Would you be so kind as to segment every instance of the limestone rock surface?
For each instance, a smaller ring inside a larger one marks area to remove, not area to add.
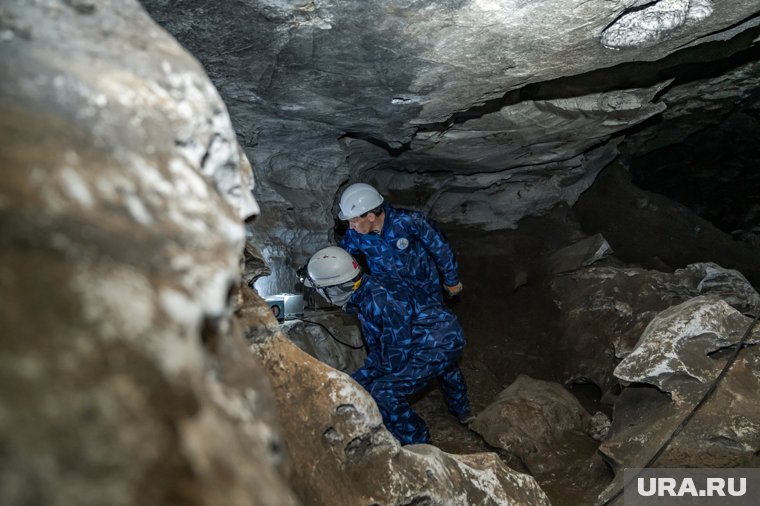
[[[0,184],[0,347],[0,503],[7,505],[294,505],[299,503],[287,483],[288,466],[277,427],[275,405],[267,379],[231,318],[229,290],[238,280],[244,233],[242,222],[258,209],[250,194],[250,167],[238,147],[226,108],[198,63],[132,1],[10,1],[0,5],[0,166],[4,167]]]
[[[673,122],[681,133],[684,118],[705,115],[704,124],[717,124],[725,113],[752,105],[756,72],[728,69],[723,80],[710,75],[711,64],[751,49],[755,45],[759,7],[751,0],[712,0],[603,1],[543,0],[531,1],[395,0],[380,2],[322,0],[302,2],[272,1],[213,4],[203,0],[142,0],[149,13],[202,61],[231,111],[236,131],[254,165],[258,182],[257,198],[272,211],[253,231],[275,274],[257,287],[270,293],[289,291],[294,280],[289,271],[333,238],[336,192],[352,181],[375,183],[397,205],[423,210],[441,222],[488,230],[514,228],[523,216],[543,214],[559,203],[573,205],[601,171],[622,153],[645,154],[647,147],[636,141],[629,150],[625,145],[628,135],[651,141]],[[705,61],[684,82],[676,80],[686,63]],[[664,117],[671,105],[678,111]]]
[[[713,294],[742,310],[758,306],[758,294],[739,272],[710,263],[697,263],[671,273],[632,268],[625,268],[608,266],[583,268],[557,277],[550,283],[561,313],[563,338],[560,346],[565,352],[568,359],[564,376],[568,381],[592,381],[605,392],[609,391],[618,383],[612,373],[619,360],[631,353],[648,325],[661,311],[701,295]]]
[[[748,329],[753,319],[741,315],[721,300],[712,296],[695,298],[661,312],[650,324],[636,349],[616,369],[616,375],[625,380],[635,382],[638,386],[625,388],[616,401],[613,422],[609,438],[599,447],[616,472],[616,478],[605,494],[621,486],[622,468],[642,468],[655,458],[653,467],[757,467],[760,444],[760,415],[757,410],[758,400],[760,353],[756,344],[760,338],[760,332],[756,328],[748,337],[749,346],[740,350],[730,367],[713,389],[713,385],[726,365],[732,350],[723,348],[735,345]]]
[[[632,352],[624,358],[614,371],[616,377],[625,381],[651,384],[663,391],[677,394],[681,389],[691,390],[695,383],[706,384],[718,376],[723,364],[709,356],[719,351],[737,345],[751,319],[742,315],[720,298],[700,296],[662,311],[648,324]],[[748,344],[756,344],[760,338],[760,328],[755,333],[749,335]],[[680,402],[680,394],[674,400]]]

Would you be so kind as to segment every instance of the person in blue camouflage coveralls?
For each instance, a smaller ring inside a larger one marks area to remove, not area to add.
[[[362,368],[350,375],[370,393],[377,403],[386,426],[402,444],[430,443],[429,429],[423,419],[410,408],[408,398],[425,387],[432,380],[437,378],[449,410],[459,419],[465,420],[471,413],[465,381],[457,363],[461,356],[465,342],[462,329],[456,317],[439,300],[428,297],[415,297],[410,289],[402,282],[388,278],[366,275],[348,303],[347,310],[357,309],[369,353]]]
[[[349,254],[337,247],[330,247],[317,252],[309,262],[309,270],[314,278],[328,279],[323,267],[327,266],[331,276],[342,284],[330,288],[330,282],[314,282],[312,286],[326,287],[328,300],[350,312],[357,312],[368,350],[364,365],[350,376],[369,392],[375,400],[388,430],[403,444],[430,443],[429,429],[423,419],[411,409],[408,398],[425,387],[429,382],[437,378],[449,411],[463,423],[468,423],[472,418],[465,381],[457,363],[461,356],[465,341],[462,329],[455,315],[444,306],[441,300],[416,291],[403,281],[382,276],[362,275],[359,266]],[[331,267],[343,258],[350,271],[350,275],[335,274]]]
[[[439,276],[443,276],[443,286],[450,295],[455,295],[461,291],[462,285],[459,280],[457,261],[450,245],[438,229],[420,212],[393,208],[382,197],[372,186],[362,183],[356,183],[346,188],[341,197],[339,218],[348,221],[349,229],[339,245],[352,254],[363,253],[371,273],[404,280],[414,288],[422,290],[432,297],[440,299],[442,294],[441,280]]]

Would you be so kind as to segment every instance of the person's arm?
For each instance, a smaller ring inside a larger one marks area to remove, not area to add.
[[[363,386],[367,385],[375,378],[390,374],[401,369],[408,359],[410,347],[412,342],[411,321],[411,308],[409,304],[393,298],[387,291],[378,291],[373,298],[369,310],[362,310],[362,329],[368,342],[374,343],[370,348],[364,366],[350,376]]]
[[[458,264],[451,246],[440,231],[426,218],[420,213],[413,213],[413,219],[414,231],[425,249],[434,261],[443,278],[443,283],[450,295],[455,295],[462,290],[462,285],[459,280],[458,268]]]

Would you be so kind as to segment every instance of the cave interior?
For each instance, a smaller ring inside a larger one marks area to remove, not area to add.
[[[574,395],[588,412],[614,418],[622,385],[597,378],[592,371],[611,368],[623,358],[579,337],[578,331],[602,336],[621,329],[609,316],[572,323],[566,306],[572,298],[553,281],[587,266],[672,273],[691,264],[710,262],[741,272],[756,289],[760,281],[760,152],[756,140],[760,132],[760,50],[757,12],[739,18],[706,2],[713,15],[734,19],[709,28],[688,20],[700,3],[691,2],[684,25],[651,27],[625,18],[658,7],[659,1],[613,13],[563,13],[573,28],[563,29],[554,42],[526,35],[527,26],[542,33],[544,14],[488,12],[507,29],[497,36],[489,25],[470,24],[473,7],[452,6],[457,2],[393,2],[384,8],[347,2],[344,11],[319,2],[293,8],[285,2],[263,2],[261,10],[239,5],[245,27],[203,2],[143,2],[151,14],[201,61],[229,108],[240,141],[252,161],[262,213],[247,226],[249,235],[273,271],[254,285],[263,296],[304,291],[317,313],[325,307],[296,280],[295,272],[316,249],[339,242],[347,225],[336,218],[339,193],[351,182],[373,183],[393,206],[424,211],[436,222],[456,250],[465,291],[447,302],[463,324],[468,342],[462,363],[476,413],[484,410],[521,375],[558,384]],[[561,459],[567,472],[525,461],[525,455],[489,444],[479,433],[461,428],[445,411],[433,384],[413,404],[430,426],[434,444],[452,454],[494,450],[512,467],[535,475],[554,504],[589,504],[612,482],[614,459],[599,458],[598,442],[579,436],[565,440]],[[610,250],[599,258],[574,258],[573,246],[600,235]],[[675,301],[655,293],[630,303],[637,312],[659,311]],[[602,31],[595,47],[589,47],[579,27],[583,18]],[[636,292],[636,286],[622,281],[616,290]],[[358,365],[341,360],[345,373]],[[303,347],[318,357],[317,343]],[[686,459],[678,467],[695,465]]]
[[[55,388],[73,394],[74,415],[50,400],[37,361],[7,358],[0,423],[13,486],[0,493],[2,503],[40,504],[56,494],[40,484],[50,469],[67,469],[73,453],[82,463],[70,476],[97,476],[105,469],[135,471],[104,495],[109,504],[333,504],[341,492],[361,504],[494,504],[507,495],[520,504],[620,504],[624,468],[760,468],[760,330],[751,327],[760,305],[760,7],[753,0],[537,0],[251,0],[13,1],[0,9],[0,48],[5,75],[2,126],[10,141],[0,154],[13,177],[0,184],[0,217],[10,230],[1,243],[0,289],[17,297],[1,313],[15,333],[10,357],[23,357],[32,342],[41,360],[64,379]],[[381,427],[368,396],[345,379],[364,359],[357,320],[334,310],[299,283],[298,270],[321,247],[337,244],[347,227],[337,216],[340,192],[356,181],[370,183],[394,206],[424,212],[446,236],[456,252],[463,292],[445,302],[462,323],[467,341],[461,364],[477,420],[466,428],[447,412],[435,383],[414,397],[412,407],[427,421],[435,448],[400,448]],[[228,323],[236,292],[228,274],[239,268],[239,244],[252,251],[250,287],[238,324]],[[44,425],[45,418],[104,431],[95,443],[73,428],[68,444],[44,449],[37,431],[56,441],[58,429]],[[278,323],[264,300],[294,292],[305,295],[306,311]],[[89,488],[68,477],[58,504],[85,504]],[[691,416],[716,377],[722,385],[686,429],[677,425]],[[21,276],[28,271],[61,287],[48,293]],[[30,301],[49,300],[44,318],[29,316]],[[311,362],[277,340],[281,335],[316,360]],[[54,335],[60,356],[33,336]],[[494,473],[499,486],[483,485],[481,471]],[[158,450],[141,450],[143,441],[159,441]],[[78,397],[84,386],[109,389]],[[512,477],[532,475],[538,489]],[[110,462],[100,448],[125,458]]]

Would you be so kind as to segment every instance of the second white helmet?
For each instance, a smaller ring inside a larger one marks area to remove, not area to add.
[[[383,198],[373,186],[365,183],[356,183],[347,187],[342,194],[339,205],[340,205],[339,219],[346,220],[359,216],[378,207],[383,202]]]
[[[315,253],[308,262],[307,270],[311,282],[316,288],[327,287],[342,284],[354,280],[361,271],[361,269],[353,257],[346,251],[339,247],[331,246],[322,249]]]

